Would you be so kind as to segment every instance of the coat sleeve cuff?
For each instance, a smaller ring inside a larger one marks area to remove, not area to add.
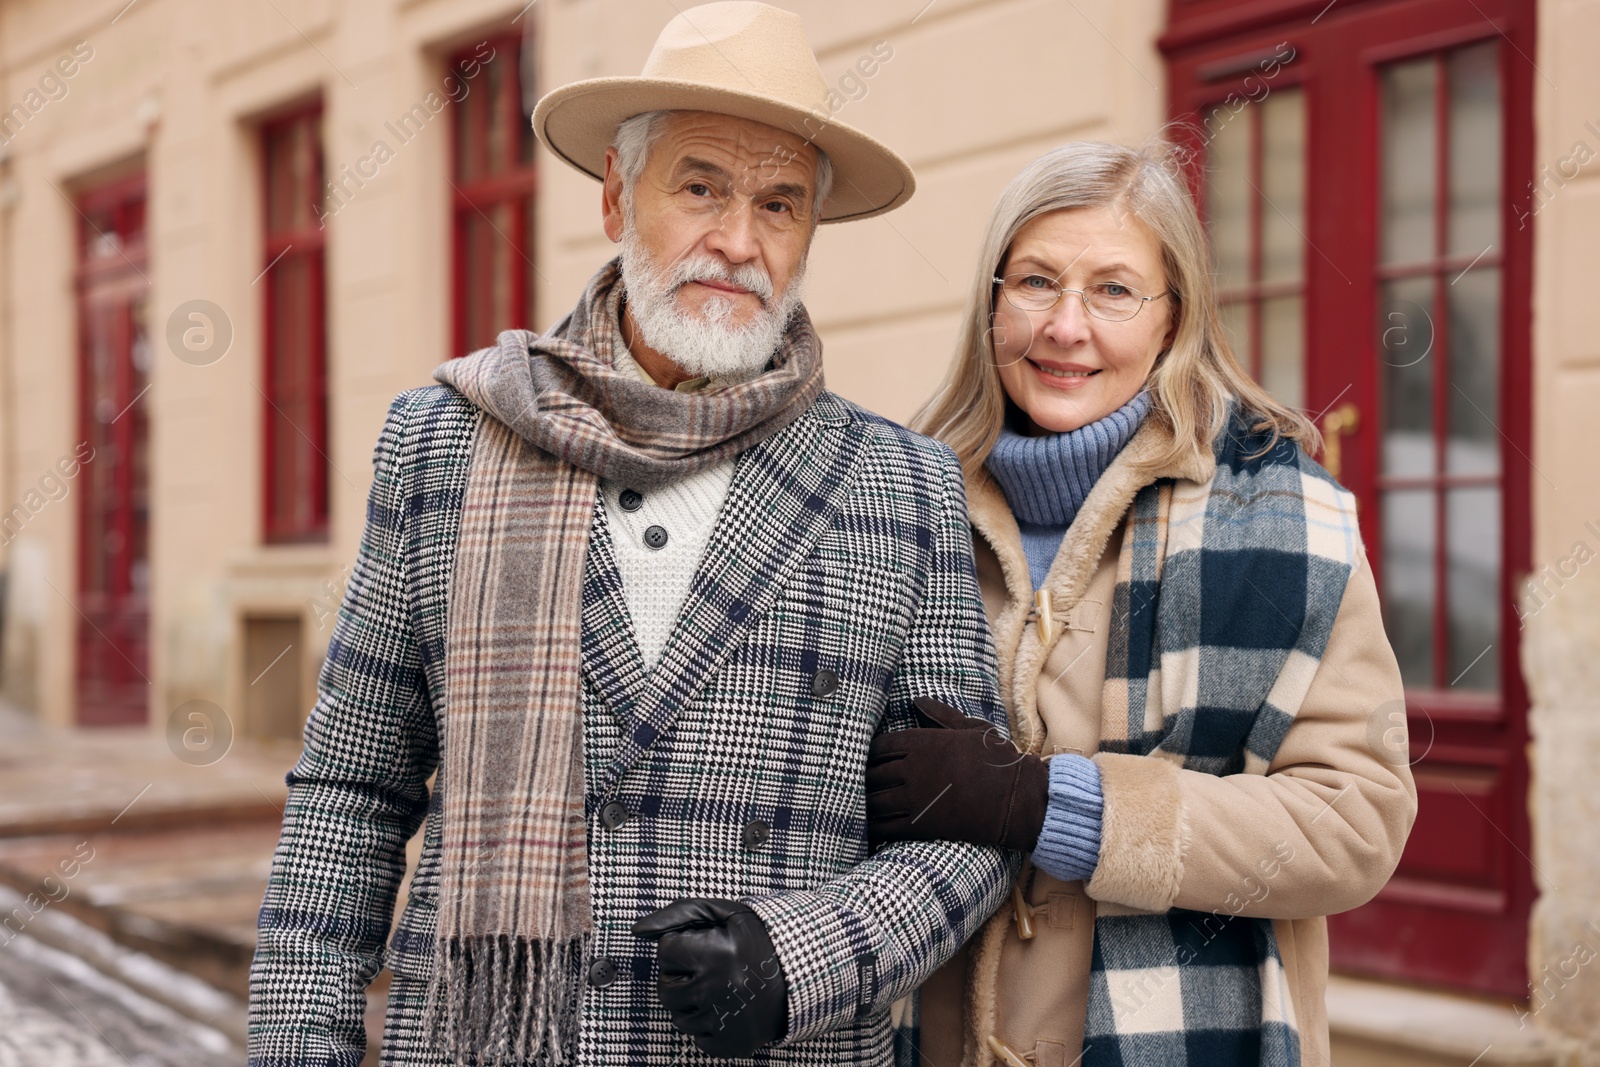
[[[803,891],[745,901],[765,924],[783,970],[788,998],[788,1028],[778,1045],[785,1046],[816,1036],[850,1018],[874,982],[872,952],[863,950],[872,939],[856,917],[819,893]],[[844,948],[854,943],[855,952]]]
[[[1022,854],[967,844],[913,841],[892,844],[857,866],[841,879],[816,888],[742,900],[762,919],[782,967],[788,994],[788,1030],[776,1047],[790,1046],[881,1010],[918,987],[935,969],[945,963],[1000,905],[1016,877]]]
[[[1092,758],[1100,773],[1103,801],[1099,861],[1085,891],[1091,898],[1143,911],[1164,912],[1172,907],[1182,884],[1184,857],[1188,839],[1180,792],[1180,767],[1160,757],[1100,752]]]
[[[1100,772],[1093,761],[1080,755],[1064,754],[1049,758],[1049,800],[1042,829],[1033,854],[1034,863],[1047,874],[1064,881],[1087,880],[1094,874],[1100,852],[1103,803]]]

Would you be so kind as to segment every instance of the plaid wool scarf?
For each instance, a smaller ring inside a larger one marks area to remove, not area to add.
[[[1267,773],[1320,665],[1361,544],[1354,497],[1291,442],[1282,439],[1273,448],[1235,408],[1227,431],[1215,441],[1216,471],[1204,486],[1164,479],[1141,489],[1131,506],[1118,564],[1103,694],[1101,750],[1169,760],[1186,769],[1219,776]],[[1295,862],[1294,848],[1286,842],[1241,874],[1237,889],[1213,912],[1174,908],[1158,914],[1098,903],[1082,1066],[1154,1062],[1175,1067],[1218,1063],[1300,1067],[1303,1047],[1272,919],[1242,914],[1269,894],[1281,867]]]
[[[579,989],[592,928],[587,856],[580,678],[581,586],[600,478],[647,490],[730,459],[779,431],[806,410],[823,389],[821,347],[804,309],[797,309],[767,371],[746,382],[687,394],[660,388],[614,366],[624,285],[615,259],[592,278],[576,308],[546,335],[507,329],[495,345],[437,367],[432,376],[463,394],[481,410],[464,495],[449,600],[444,727],[441,892],[426,1018],[445,1049],[458,1061],[564,1063],[574,1058]]]

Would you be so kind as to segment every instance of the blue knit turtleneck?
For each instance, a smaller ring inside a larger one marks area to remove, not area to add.
[[[1132,437],[1149,408],[1149,397],[1142,391],[1115,412],[1073,431],[1036,437],[1026,436],[1006,425],[985,464],[999,484],[1018,523],[1034,589],[1041,588],[1068,529],[1095,483]],[[1050,875],[1068,881],[1091,878],[1098,864],[1104,798],[1098,767],[1090,758],[1063,752],[1048,758],[1049,780],[1046,817],[1032,855],[1036,865]]]
[[[1141,389],[1127,404],[1098,420],[1072,431],[1035,437],[1026,436],[1005,425],[985,465],[1000,486],[1019,525],[1034,589],[1041,587],[1068,528],[1091,489],[1133,435],[1149,408],[1148,394]]]

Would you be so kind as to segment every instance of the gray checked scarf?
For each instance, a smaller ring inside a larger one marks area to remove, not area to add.
[[[427,1017],[444,1050],[461,1061],[562,1063],[573,1059],[579,983],[592,930],[582,758],[580,678],[581,586],[600,478],[648,490],[727,460],[776,433],[806,410],[823,389],[821,348],[805,310],[797,308],[768,370],[747,382],[685,394],[658,387],[614,366],[623,288],[617,259],[592,277],[576,308],[546,335],[507,329],[493,346],[436,367],[432,377],[459,390],[481,410],[470,464],[451,585],[447,638],[441,893]]]

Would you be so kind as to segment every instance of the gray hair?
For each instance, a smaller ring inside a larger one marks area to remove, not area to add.
[[[612,145],[618,152],[618,166],[622,180],[625,199],[631,200],[634,188],[644,169],[649,151],[664,131],[666,117],[673,113],[667,110],[654,110],[630,117],[619,125]],[[831,193],[834,181],[834,175],[831,160],[821,148],[813,144],[817,157],[812,213],[813,226],[818,222],[825,202]]]

